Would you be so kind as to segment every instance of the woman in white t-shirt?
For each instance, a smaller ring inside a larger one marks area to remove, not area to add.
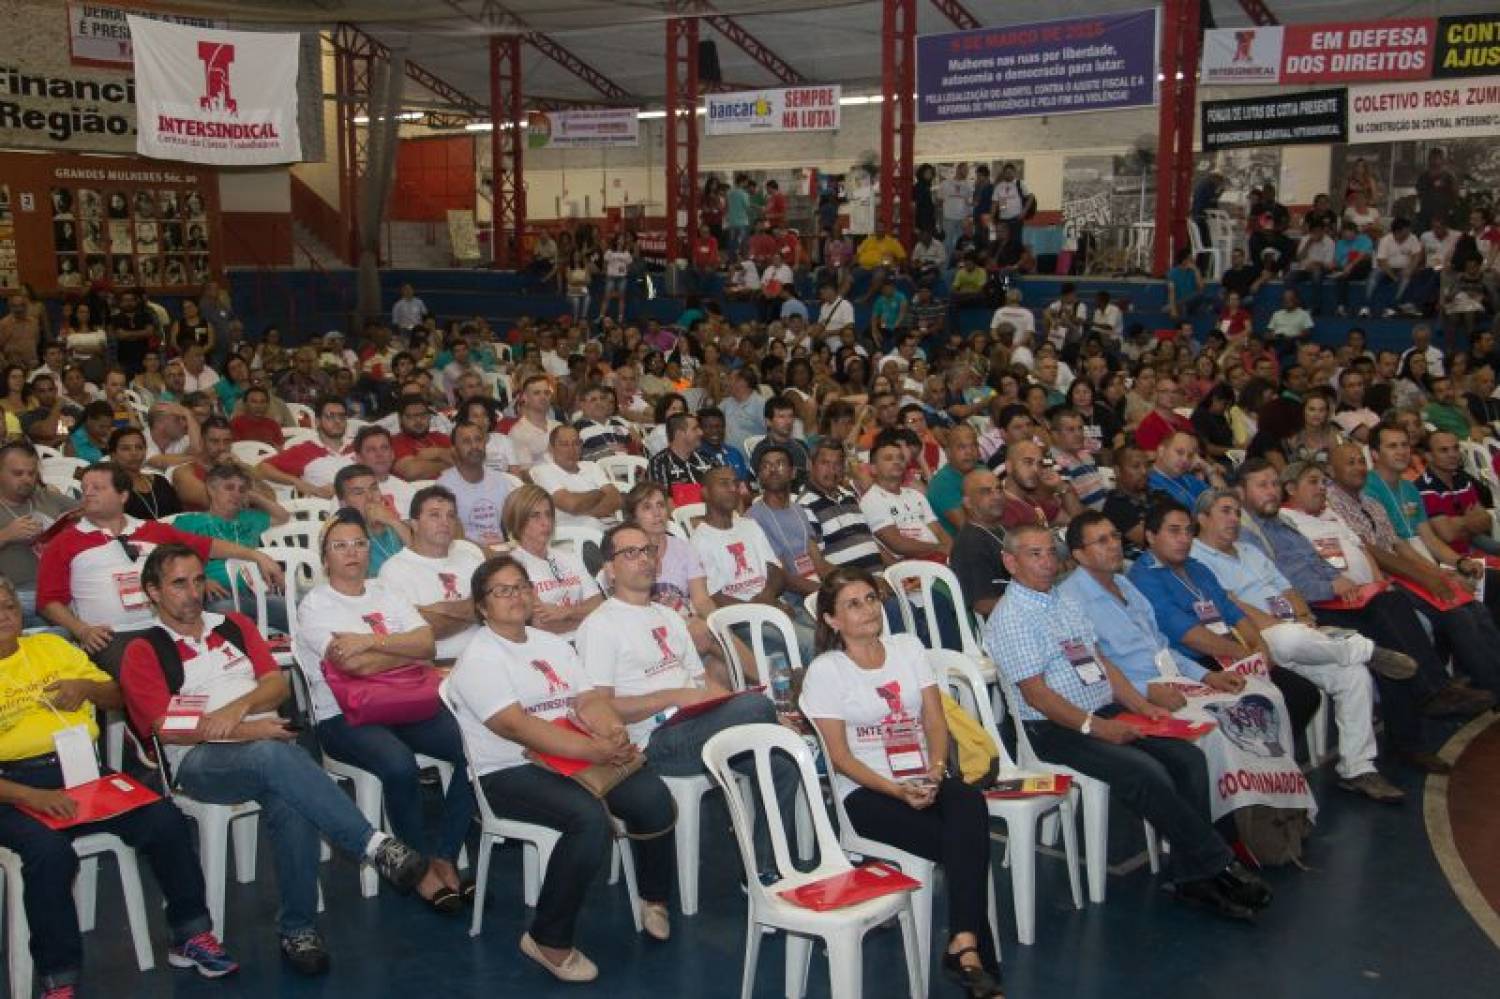
[[[919,642],[910,635],[883,635],[884,609],[873,577],[862,570],[842,567],[826,577],[818,594],[817,655],[807,669],[800,700],[804,716],[816,726],[825,745],[835,793],[842,796],[849,821],[861,834],[941,864],[947,875],[950,938],[943,957],[944,970],[972,996],[1000,996],[1000,974],[987,915],[987,886],[990,875],[989,815],[981,792],[946,772],[948,736],[937,679]]]
[[[603,255],[605,275],[605,290],[601,302],[601,310],[598,318],[602,321],[607,313],[611,300],[618,301],[618,321],[622,326],[625,321],[625,313],[628,277],[634,258],[627,247],[623,234],[617,234],[610,247]]]
[[[596,979],[599,969],[574,946],[577,921],[590,887],[611,855],[610,815],[624,822],[634,848],[644,931],[659,942],[669,938],[668,902],[675,849],[670,833],[675,817],[671,797],[660,777],[646,765],[613,788],[601,802],[576,782],[529,758],[534,753],[598,763],[623,763],[640,754],[608,699],[597,695],[571,645],[556,636],[526,625],[537,605],[536,591],[524,565],[509,556],[496,556],[477,568],[473,580],[474,603],[484,626],[459,659],[446,684],[485,796],[496,816],[550,827],[562,833],[548,863],[531,927],[522,937],[519,949],[563,981],[582,982]]]
[[[429,868],[416,890],[439,912],[456,912],[473,899],[473,884],[460,881],[455,863],[474,817],[475,803],[470,783],[462,778],[465,761],[461,736],[456,721],[433,695],[432,713],[426,719],[402,724],[350,724],[324,676],[327,670],[357,676],[369,676],[414,663],[431,663],[435,652],[433,632],[413,605],[367,577],[371,543],[363,516],[351,509],[340,509],[326,522],[319,545],[328,582],[311,590],[299,606],[299,626],[294,641],[294,655],[309,688],[320,747],[329,756],[372,773],[382,781],[385,814],[395,835],[429,858]],[[455,770],[445,794],[439,835],[435,838],[426,831],[417,753],[450,763]]]
[[[509,493],[502,514],[502,526],[507,537],[517,543],[512,554],[525,569],[532,582],[538,601],[531,623],[536,628],[572,641],[578,626],[604,599],[596,581],[577,554],[550,548],[556,519],[554,503],[550,496],[538,486],[526,484]]]

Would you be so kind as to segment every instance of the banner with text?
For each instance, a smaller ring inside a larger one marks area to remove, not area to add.
[[[1439,18],[1432,76],[1436,78],[1488,75],[1500,70],[1500,13],[1459,15]]]
[[[298,124],[297,86],[300,37],[296,34],[226,31],[167,24],[131,16],[128,20],[134,44],[138,121],[137,152],[152,157],[218,165],[255,166],[301,161],[302,155]]]
[[[527,147],[531,149],[613,146],[637,146],[639,142],[639,109],[634,108],[587,109],[541,112],[530,112],[527,117]]]
[[[70,55],[73,63],[83,65],[131,67],[133,60],[133,52],[127,18],[132,13],[155,20],[203,28],[225,28],[226,22],[216,19],[160,12],[128,12],[122,8],[71,0],[67,5]]]
[[[1431,77],[1437,22],[1429,18],[1393,18],[1380,21],[1309,24],[1211,30],[1204,33],[1201,80],[1202,84],[1316,84],[1425,79]]]
[[[1349,88],[1348,142],[1352,144],[1398,141],[1488,137],[1500,135],[1500,76],[1457,80],[1383,84]]]
[[[918,121],[924,123],[1093,111],[1152,105],[1156,100],[1157,11],[1143,10],[918,37],[917,42]]]
[[[1203,102],[1201,109],[1201,143],[1204,150],[1266,145],[1318,144],[1345,142],[1347,137],[1347,92],[1342,88],[1289,95]]]
[[[705,133],[709,135],[723,135],[771,132],[801,132],[837,130],[840,126],[841,86],[833,85],[795,87],[707,95]]]

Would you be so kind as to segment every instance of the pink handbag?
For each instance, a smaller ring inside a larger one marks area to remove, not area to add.
[[[434,666],[415,663],[370,675],[355,675],[345,672],[325,659],[321,664],[323,676],[350,726],[412,724],[428,720],[437,714],[440,706],[438,690],[442,676]]]

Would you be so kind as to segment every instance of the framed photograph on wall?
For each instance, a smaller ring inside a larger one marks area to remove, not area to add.
[[[85,219],[99,219],[103,217],[103,201],[101,193],[97,189],[85,188],[80,188],[77,192],[78,217]]]
[[[53,219],[70,219],[74,217],[74,195],[71,189],[60,187],[53,187],[50,192]]]
[[[79,270],[78,256],[70,254],[62,254],[57,257],[56,274],[58,286],[62,288],[80,288],[83,283],[83,277]]]
[[[133,201],[133,215],[138,220],[147,220],[156,218],[156,202],[153,192],[148,190],[140,190],[135,193]]]
[[[105,223],[97,219],[90,219],[84,218],[79,224],[81,232],[81,247],[84,253],[103,253],[105,248]]]
[[[129,200],[125,191],[115,190],[109,192],[106,198],[106,215],[109,220],[123,220],[129,218],[130,214],[129,207]]]
[[[128,254],[133,252],[134,245],[133,226],[127,221],[109,221],[108,226],[109,249],[111,253],[120,254]]]
[[[116,285],[129,285],[135,283],[135,269],[133,256],[115,255],[111,257],[110,278]]]
[[[163,222],[161,226],[160,246],[163,253],[181,253],[185,248],[185,230],[183,222]]]
[[[181,214],[180,197],[177,191],[164,190],[157,193],[158,213],[160,218],[165,219],[178,218]]]
[[[150,252],[154,253],[158,247],[159,237],[158,224],[154,222],[135,222],[135,247],[138,252],[145,253]]]
[[[187,268],[185,256],[169,256],[164,258],[163,277],[162,284],[172,286],[187,285]]]
[[[204,284],[212,279],[210,259],[207,254],[195,254],[189,257],[190,271],[190,284]]]
[[[144,286],[152,287],[162,285],[162,266],[160,257],[152,255],[137,257],[137,272],[139,283]]]
[[[186,215],[191,219],[206,219],[206,201],[199,192],[195,190],[188,193],[184,201]]]
[[[108,274],[107,258],[102,254],[86,255],[84,262],[84,272],[86,280],[90,283],[107,280]]]
[[[62,219],[53,222],[53,236],[54,248],[56,252],[76,252],[79,248],[78,223],[70,219]]]
[[[200,222],[189,222],[187,229],[186,243],[188,251],[201,252],[206,252],[209,248],[206,223]]]

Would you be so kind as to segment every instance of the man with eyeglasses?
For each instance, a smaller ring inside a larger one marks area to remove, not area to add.
[[[352,508],[364,517],[369,537],[368,544],[370,551],[368,578],[375,578],[386,561],[413,541],[411,529],[402,517],[397,514],[381,490],[375,472],[365,464],[351,464],[339,470],[334,480],[335,508]]]
[[[339,470],[354,463],[348,452],[346,442],[348,411],[343,400],[329,396],[319,396],[315,404],[317,438],[294,445],[263,460],[256,467],[256,474],[265,481],[276,484],[291,486],[304,495],[331,499],[333,495],[332,483]]]
[[[151,625],[151,607],[139,580],[143,559],[158,545],[170,542],[185,544],[204,559],[241,559],[255,563],[268,583],[279,590],[284,580],[279,565],[264,553],[229,541],[188,534],[159,521],[142,522],[126,515],[124,508],[132,486],[129,474],[115,464],[103,463],[87,468],[82,475],[81,517],[58,532],[42,551],[38,573],[37,600],[39,614],[53,624],[66,629],[100,667],[116,677],[126,645],[135,632]]]
[[[611,529],[604,537],[602,552],[614,593],[581,624],[576,639],[581,660],[595,689],[611,700],[632,741],[646,752],[655,770],[666,778],[703,775],[702,748],[708,739],[727,728],[754,723],[777,723],[772,699],[759,692],[744,692],[681,722],[667,724],[679,710],[730,694],[707,677],[687,626],[679,615],[651,600],[656,573],[655,548],[644,531],[629,522]],[[790,822],[800,777],[791,759],[773,755],[771,764],[781,815]],[[761,870],[774,870],[762,812],[757,812],[757,854]],[[735,766],[748,774],[754,770],[750,760],[740,760]]]
[[[437,662],[454,662],[479,629],[469,588],[473,572],[484,560],[484,555],[474,544],[457,538],[459,524],[456,501],[452,493],[442,486],[429,486],[419,491],[413,501],[410,520],[411,544],[386,560],[377,574],[382,586],[410,601],[434,632]]]
[[[1115,716],[1125,710],[1153,719],[1169,717],[1169,712],[1145,699],[1101,648],[1096,624],[1074,598],[1055,587],[1059,561],[1051,531],[1036,525],[1022,525],[1007,535],[1003,559],[1013,581],[985,628],[985,648],[1019,692],[1014,708],[1040,758],[1108,783],[1111,792],[1171,842],[1170,865],[1173,897],[1224,917],[1249,921],[1272,900],[1270,888],[1236,861],[1234,853],[1211,824],[1207,765],[1201,752],[1186,741],[1145,736]]]

